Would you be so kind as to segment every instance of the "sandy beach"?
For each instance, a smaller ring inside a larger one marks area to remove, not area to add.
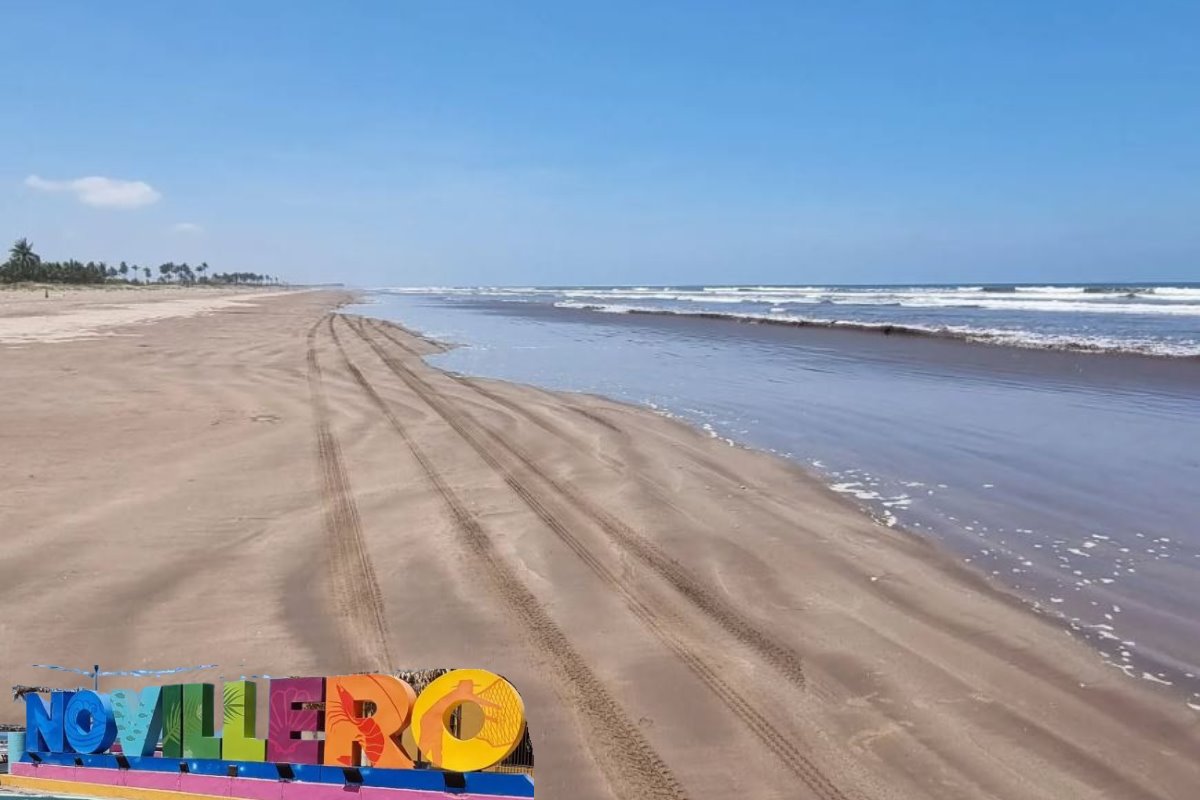
[[[57,298],[0,292],[0,674],[11,684],[70,685],[32,663],[127,669],[218,663],[199,680],[448,666],[486,667],[507,676],[525,696],[536,753],[539,798],[761,798],[1186,799],[1200,786],[1200,725],[1196,713],[1105,666],[1096,653],[921,538],[877,523],[791,462],[721,442],[672,419],[606,399],[450,375],[421,361],[440,347],[393,324],[336,313],[353,295],[341,291],[258,292],[179,290],[72,292]],[[0,705],[0,721],[17,722],[21,705]]]
[[[89,288],[66,286],[44,286],[34,288],[0,289],[0,343],[43,343],[110,335],[113,328],[177,317],[193,316],[237,306],[242,300],[272,296],[279,292],[259,289],[251,290],[240,287],[195,287],[184,289],[171,286],[136,287],[116,286]]]

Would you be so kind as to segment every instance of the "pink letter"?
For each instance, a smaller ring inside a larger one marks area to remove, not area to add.
[[[301,678],[271,679],[269,694],[269,714],[267,760],[274,763],[322,764],[323,742],[315,739],[301,739],[301,732],[319,731],[323,729],[323,712],[308,705],[324,703],[325,679],[319,677]]]

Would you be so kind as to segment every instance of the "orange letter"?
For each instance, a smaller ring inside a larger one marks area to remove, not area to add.
[[[327,678],[326,686],[324,765],[329,766],[361,766],[364,753],[369,766],[389,768],[413,768],[413,761],[398,744],[398,737],[408,725],[416,695],[410,684],[392,676],[379,674],[362,674]],[[365,707],[368,702],[374,706],[373,713],[367,714]]]

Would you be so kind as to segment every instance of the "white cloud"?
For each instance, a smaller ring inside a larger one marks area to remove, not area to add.
[[[170,227],[170,231],[177,234],[194,235],[203,233],[204,229],[201,225],[190,222],[180,222],[174,224]]]
[[[98,176],[90,176],[71,180],[57,181],[44,179],[36,175],[30,175],[25,180],[25,186],[39,191],[52,192],[64,191],[73,193],[79,201],[90,206],[106,208],[129,209],[150,205],[161,199],[162,195],[147,183],[140,181],[130,181]]]

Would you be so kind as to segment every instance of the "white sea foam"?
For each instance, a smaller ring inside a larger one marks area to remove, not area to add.
[[[1147,672],[1143,671],[1141,675],[1142,679],[1167,686],[1172,686],[1173,682]]]
[[[633,298],[699,303],[765,303],[775,306],[793,304],[900,305],[914,307],[949,307],[1015,309],[1050,311],[1100,311],[1105,313],[1188,314],[1200,316],[1200,287],[1094,287],[1026,286],[989,288],[980,286],[904,287],[768,286],[710,286],[701,288],[659,287],[394,287],[377,290],[400,294],[440,294],[506,297],[529,296],[553,296],[601,301]]]
[[[1095,351],[1123,351],[1165,356],[1200,356],[1200,337],[1190,334],[1200,326],[1200,286],[1149,286],[1145,285],[1079,286],[1026,285],[1020,286],[751,286],[523,287],[398,287],[380,290],[400,294],[433,294],[497,299],[512,302],[537,302],[607,313],[667,313],[730,317],[736,320],[874,328],[947,336],[1010,346]],[[1184,328],[1174,336],[1143,329],[1142,318]],[[1106,315],[1108,322],[1059,325],[1039,323],[1037,314],[1048,320],[1091,320],[1087,315]],[[980,317],[976,322],[961,322],[973,315]],[[898,307],[896,314],[888,314],[887,307]],[[937,324],[938,317],[948,316],[945,324]]]
[[[561,301],[554,303],[555,307],[616,314],[643,314],[677,316],[717,316],[740,322],[809,325],[824,327],[904,332],[934,336],[944,336],[985,343],[1036,349],[1057,349],[1093,352],[1127,352],[1159,356],[1200,357],[1200,341],[1189,340],[1176,342],[1147,337],[1143,338],[1097,334],[1058,334],[1016,329],[977,327],[966,325],[929,325],[904,323],[866,322],[852,320],[833,320],[803,315],[764,313],[707,312],[670,309],[652,306],[617,303],[591,303],[576,301]]]

